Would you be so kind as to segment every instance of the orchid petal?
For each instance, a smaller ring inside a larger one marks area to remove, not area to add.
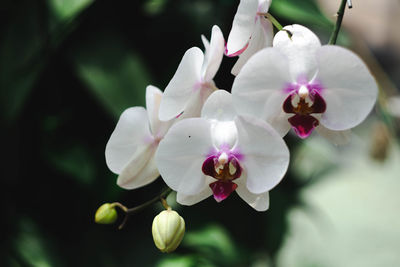
[[[240,71],[243,66],[248,60],[254,54],[262,49],[267,47],[272,46],[273,28],[271,22],[262,17],[260,17],[256,22],[255,28],[250,40],[249,39],[249,44],[247,48],[243,53],[239,55],[239,57],[237,61],[232,69],[231,73],[236,76]]]
[[[212,29],[212,33],[210,43],[208,49],[205,50],[204,62],[202,68],[203,78],[203,82],[208,82],[212,80],[217,72],[220,66],[224,53],[224,38],[222,32],[218,26],[214,25]]]
[[[288,114],[282,111],[278,113],[277,114],[277,115],[273,117],[269,120],[267,122],[278,132],[281,137],[283,137],[290,131],[291,127],[291,126],[288,120],[291,115],[292,117],[292,114]]]
[[[207,38],[203,35],[201,35],[201,39],[204,46],[206,52],[209,48],[210,44],[210,43]]]
[[[239,51],[245,47],[249,40],[254,30],[255,22],[258,6],[258,0],[241,0],[236,13],[234,17],[231,30],[228,38],[226,50],[226,55],[231,56]]]
[[[172,124],[173,120],[168,121],[166,122],[160,121],[158,116],[159,112],[159,108],[162,97],[162,93],[161,90],[154,86],[150,85],[146,87],[146,106],[148,114],[150,125],[151,131],[154,137],[155,136],[160,137],[164,136],[166,132]]]
[[[156,154],[156,162],[162,177],[169,187],[176,191],[181,192],[186,195],[194,195],[198,193],[203,189],[205,176],[202,172],[202,165],[208,154],[213,148],[211,137],[211,125],[209,121],[201,118],[190,118],[178,122],[171,127],[159,144]]]
[[[257,53],[249,59],[235,79],[232,88],[233,102],[238,114],[242,114],[251,115],[265,120],[269,122],[273,120],[282,113],[282,105],[288,94],[284,91],[291,79],[288,69],[288,59],[274,48],[265,48]]]
[[[182,59],[175,74],[165,89],[160,105],[159,116],[160,120],[165,121],[169,120],[177,116],[184,111],[189,100],[194,91],[200,89],[196,87],[199,85],[201,78],[201,69],[204,57],[203,53],[198,47],[194,47],[187,50]]]
[[[190,206],[199,202],[207,198],[212,195],[212,191],[208,184],[204,187],[204,189],[200,191],[201,192],[195,195],[186,195],[180,192],[177,192],[177,198],[176,200],[179,204],[184,205]]]
[[[295,24],[293,25],[287,26],[276,34],[273,41],[273,47],[278,49],[289,58],[289,63],[291,75],[296,81],[300,79],[307,79],[307,81],[314,77],[317,70],[317,65],[316,52],[321,47],[321,43],[316,35],[306,27]],[[290,37],[287,31],[292,35]]]
[[[232,121],[236,115],[236,111],[233,104],[232,95],[228,92],[224,90],[217,90],[211,94],[207,100],[204,105],[201,113],[201,117],[208,119],[214,119],[220,121]]]
[[[327,128],[320,124],[317,128],[316,126],[316,132],[317,130],[318,134],[327,139],[331,142],[336,145],[344,145],[349,143],[351,138],[351,130],[337,131],[331,130]]]
[[[234,120],[237,126],[238,136],[238,150],[244,155],[244,159],[241,161],[247,175],[247,187],[250,192],[254,194],[260,194],[269,191],[280,182],[287,170],[289,161],[289,151],[284,141],[273,128],[262,120],[252,117],[247,117],[239,116]]]
[[[121,115],[115,129],[112,134],[106,146],[105,155],[107,165],[111,171],[119,175],[123,169],[129,164],[135,154],[139,155],[141,151],[145,151],[145,149],[149,144],[153,138],[150,132],[148,117],[146,110],[142,107],[133,107],[124,111]]]
[[[200,87],[199,89],[193,92],[188,101],[186,105],[185,110],[178,118],[178,120],[182,120],[187,118],[200,117],[201,111],[203,107],[204,103],[208,97],[212,92],[212,90],[208,88],[206,88]]]
[[[259,211],[266,211],[269,207],[269,192],[265,192],[260,194],[256,194],[252,193],[248,190],[246,184],[247,180],[243,175],[240,179],[235,180],[235,183],[239,184],[236,190],[236,191],[239,196],[252,207],[256,210]]]
[[[149,145],[141,151],[133,156],[131,160],[128,164],[121,172],[117,180],[117,184],[122,188],[129,189],[133,189],[141,187],[148,184],[152,182],[158,178],[159,174],[154,158],[155,148],[157,147]]]
[[[359,124],[365,119],[372,109],[376,100],[378,90],[377,85],[373,77],[364,63],[358,56],[349,50],[336,46],[327,45],[320,48],[317,53],[318,59],[319,71],[316,78],[322,85],[324,89],[321,93],[326,102],[327,108],[320,121],[326,128],[339,131],[349,129]]]
[[[258,12],[263,13],[267,13],[271,4],[271,1],[273,0],[258,0],[259,5],[258,6]]]

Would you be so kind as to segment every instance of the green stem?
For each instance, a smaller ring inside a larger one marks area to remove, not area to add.
[[[276,17],[273,17],[270,13],[266,13],[265,16],[279,31],[283,30],[283,28],[281,24],[274,18]]]
[[[161,194],[146,202],[140,205],[133,208],[130,208],[125,211],[126,215],[123,221],[119,227],[118,228],[118,229],[122,229],[127,221],[129,216],[130,216],[140,211],[157,202],[157,201],[161,201],[172,192],[172,188],[168,188],[161,193]]]
[[[334,45],[335,44],[336,44],[337,39],[341,26],[344,14],[347,1],[348,0],[342,0],[341,3],[341,4],[337,13],[337,20],[335,25],[331,36],[328,44]]]

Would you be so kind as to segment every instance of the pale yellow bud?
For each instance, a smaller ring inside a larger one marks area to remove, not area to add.
[[[160,251],[169,253],[174,251],[179,245],[183,238],[185,231],[185,224],[184,220],[178,213],[170,209],[163,211],[154,218],[152,226],[152,233],[155,244]]]
[[[95,217],[95,222],[99,224],[111,224],[115,222],[118,216],[115,207],[115,205],[108,203],[104,203],[106,204],[101,205],[96,212]]]

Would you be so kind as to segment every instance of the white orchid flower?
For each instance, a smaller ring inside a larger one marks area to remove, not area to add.
[[[176,72],[166,88],[160,106],[159,117],[161,121],[166,121],[181,115],[185,118],[199,116],[203,105],[207,98],[216,88],[213,79],[218,70],[223,57],[224,47],[224,39],[221,30],[217,25],[213,26],[210,43],[202,36],[205,47],[205,55],[199,48],[195,47],[188,49],[185,53],[180,63]]]
[[[119,175],[116,183],[121,187],[127,189],[134,189],[148,184],[155,180],[159,175],[154,158],[155,152],[160,141],[164,136],[174,121],[161,122],[158,118],[158,113],[162,92],[156,87],[149,85],[146,89],[146,104],[147,110],[142,107],[134,107],[126,109],[121,115],[115,129],[112,134],[106,146],[105,155],[107,165],[111,171]]]
[[[318,37],[308,29],[299,25],[292,25],[284,28],[286,31],[281,31],[276,34],[272,48],[266,48],[256,54],[248,61],[234,81],[232,91],[234,104],[240,114],[251,114],[262,118],[268,122],[284,136],[293,127],[299,137],[304,138],[308,137],[315,128],[322,135],[336,144],[346,143],[349,136],[349,130],[362,122],[372,109],[376,100],[378,91],[376,82],[367,67],[357,55],[347,49],[338,46],[328,45],[321,46]],[[290,38],[287,31],[293,34]]]
[[[161,175],[168,186],[177,191],[177,201],[184,205],[192,205],[212,195],[219,202],[225,199],[234,191],[251,206],[258,211],[268,210],[269,204],[269,198],[268,191],[278,184],[283,177],[287,169],[289,160],[289,151],[283,140],[275,130],[262,120],[250,117],[237,116],[232,101],[231,94],[222,90],[218,90],[209,97],[202,110],[201,118],[191,118],[180,121],[173,125],[160,143],[156,156],[156,162]]]
[[[239,56],[239,58],[232,70],[232,74],[237,75],[242,67],[253,54],[266,47],[272,46],[273,32],[273,28],[271,22],[265,18],[271,3],[271,0],[241,0],[234,18],[229,36],[228,37],[225,54],[230,57]]]

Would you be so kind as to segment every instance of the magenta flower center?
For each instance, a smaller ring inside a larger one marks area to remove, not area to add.
[[[289,89],[291,92],[285,100],[283,104],[283,110],[287,113],[296,114],[288,119],[288,120],[291,125],[299,137],[304,138],[308,137],[312,132],[319,124],[318,119],[312,114],[319,114],[324,113],[326,109],[326,105],[325,101],[320,94],[320,92],[322,89],[319,84],[295,84],[297,85],[292,85]]]
[[[242,169],[240,165],[237,156],[239,155],[233,155],[235,154],[229,151],[227,152],[219,152],[215,154],[208,157],[204,162],[202,166],[202,170],[204,174],[213,177],[218,181],[212,183],[209,185],[213,192],[214,197],[217,202],[219,202],[225,199],[237,188],[237,184],[232,181],[240,177],[242,172]]]

